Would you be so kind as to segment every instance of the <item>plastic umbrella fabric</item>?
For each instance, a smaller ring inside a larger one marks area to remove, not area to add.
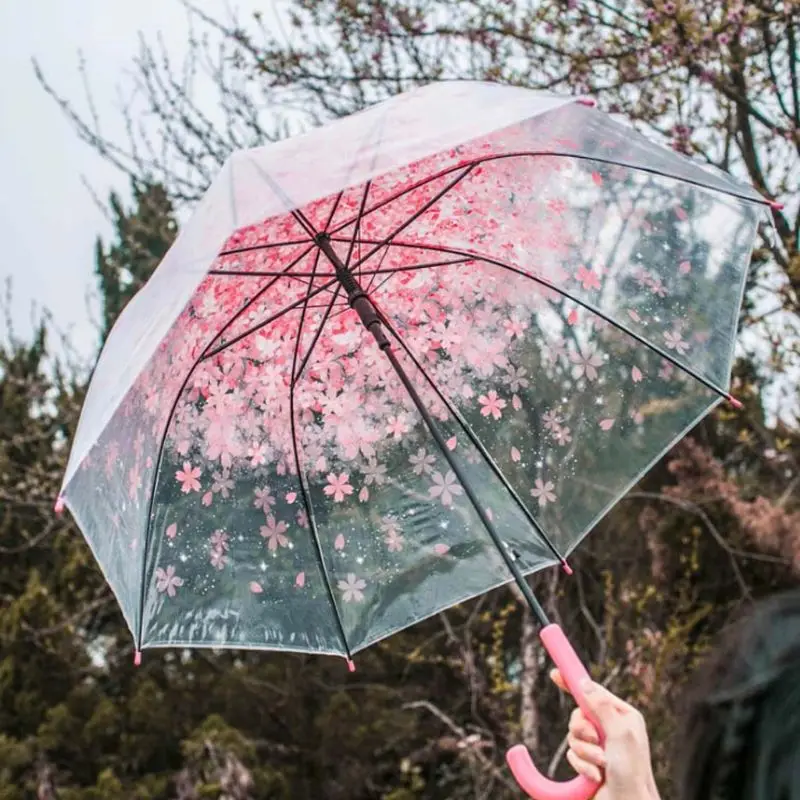
[[[737,320],[752,247],[766,201],[751,189],[662,148],[583,102],[483,83],[444,83],[411,92],[288,141],[232,154],[151,280],[125,310],[108,339],[90,386],[59,499],[79,523],[118,600],[138,647],[232,647],[336,654],[345,657],[427,616],[514,579],[545,627],[542,638],[575,690],[583,669],[560,630],[549,624],[523,576],[565,560],[587,532],[666,450],[728,394]],[[589,796],[597,787],[581,779],[559,785],[540,778],[523,747],[509,757],[518,780],[535,797]]]

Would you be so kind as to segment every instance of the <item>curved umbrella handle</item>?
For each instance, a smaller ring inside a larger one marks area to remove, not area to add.
[[[581,775],[566,782],[553,781],[541,774],[533,762],[525,745],[517,745],[509,750],[506,757],[510,768],[520,787],[534,800],[590,800],[600,788],[599,784]],[[570,692],[585,714],[595,726],[602,741],[603,735],[597,720],[587,707],[579,684],[590,676],[566,636],[558,625],[552,624],[542,629],[540,633],[541,640],[561,674]]]

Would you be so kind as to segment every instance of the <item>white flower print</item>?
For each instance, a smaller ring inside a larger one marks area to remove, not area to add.
[[[345,603],[357,602],[362,602],[364,599],[363,591],[366,587],[366,581],[358,577],[353,573],[349,573],[345,580],[340,580],[337,585],[342,594],[342,598]]]
[[[441,472],[434,473],[432,477],[434,485],[430,487],[429,492],[432,498],[439,498],[444,506],[447,507],[452,506],[454,497],[462,494],[463,490],[452,471],[448,471],[444,476]]]

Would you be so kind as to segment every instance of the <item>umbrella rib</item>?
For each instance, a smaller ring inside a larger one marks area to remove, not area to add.
[[[453,415],[472,443],[476,447],[509,494],[553,554],[567,571],[571,571],[564,556],[560,552],[539,522],[528,508],[491,455],[455,406],[441,390],[437,384],[391,323],[387,316],[372,297],[369,298],[381,319],[382,324],[393,336],[439,398]]]
[[[224,344],[202,355],[199,360],[206,360],[215,356],[236,344],[245,338],[258,331],[285,315],[287,313],[301,307],[311,298],[316,296],[329,289],[336,282],[336,278],[311,291],[304,297],[290,304],[268,318],[238,335]]]
[[[468,166],[442,189],[438,192],[429,200],[421,206],[401,224],[380,241],[376,243],[375,247],[364,256],[359,259],[352,267],[357,269],[383,247],[392,243],[396,236],[412,224],[444,196],[456,186],[467,176],[472,172],[476,165],[472,164]],[[359,243],[365,243],[369,240],[358,239]]]
[[[306,485],[305,476],[301,462],[296,428],[295,409],[295,388],[297,376],[296,372],[303,327],[313,284],[313,275],[302,309],[294,345],[292,364],[292,376],[289,389],[289,402],[290,424],[294,461],[304,505],[312,535],[314,546],[330,603],[348,662],[352,659],[344,627],[335,598],[330,578],[323,555],[319,532],[316,525],[313,508]],[[322,250],[317,250],[314,266],[314,271],[318,267]],[[324,319],[318,330],[318,334],[324,325]]]
[[[699,382],[707,388],[729,401],[736,402],[732,395],[719,387],[692,368],[678,360],[663,348],[640,335],[621,322],[612,318],[593,304],[581,299],[569,291],[558,286],[544,278],[529,273],[519,268],[498,259],[466,250],[436,245],[415,243],[406,243],[393,241],[391,246],[421,249],[467,258],[501,268],[546,287],[587,310],[657,354],[685,373]],[[371,244],[376,240],[365,240],[364,244]]]
[[[360,277],[405,272],[410,272],[440,266],[454,265],[468,262],[475,259],[469,257],[395,267],[380,268],[373,270],[366,270],[358,272]],[[261,277],[279,277],[284,276],[295,278],[310,278],[312,273],[308,272],[298,273],[299,272],[287,273],[276,271],[227,271],[210,270],[208,274],[216,276]],[[324,272],[326,273],[317,273],[316,278],[335,278],[335,273]]]
[[[337,298],[341,290],[341,285],[339,285],[333,294],[331,301],[327,304],[325,313],[304,357],[295,375],[293,374],[292,386],[294,386],[302,375],[306,366],[321,335],[334,306]],[[345,305],[345,311],[350,307]]]

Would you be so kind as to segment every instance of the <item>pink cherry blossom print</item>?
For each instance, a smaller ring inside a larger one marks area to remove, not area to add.
[[[452,505],[455,497],[462,494],[463,490],[452,471],[448,471],[445,475],[438,471],[432,475],[433,485],[430,487],[429,492],[431,498],[438,498],[446,508]]]
[[[515,411],[519,411],[522,407],[522,402],[520,397],[515,393],[512,397],[512,406]]]
[[[298,588],[304,588],[306,581],[306,577],[305,572],[300,571],[295,578],[295,586]]]
[[[629,309],[627,313],[631,320],[635,322],[641,322],[641,318],[637,311],[632,309]]]
[[[283,548],[289,546],[289,540],[285,534],[288,529],[287,524],[283,521],[276,520],[275,516],[269,515],[266,520],[266,525],[260,528],[260,535],[266,540],[268,548],[272,552],[276,551],[279,546]]]
[[[598,275],[593,270],[588,269],[584,266],[580,266],[576,274],[575,279],[581,283],[583,289],[587,291],[600,289],[600,283]]]
[[[457,445],[457,438],[455,435],[446,441],[446,444],[449,450],[455,450]]]
[[[634,383],[638,383],[642,381],[643,375],[638,366],[633,366],[631,372],[631,378]]]
[[[334,502],[342,502],[346,496],[352,495],[354,491],[354,487],[349,482],[349,474],[343,473],[337,475],[332,473],[327,476],[328,485],[324,487],[324,493],[328,496],[333,498]]]
[[[211,489],[214,494],[219,494],[225,499],[229,498],[234,487],[234,482],[228,470],[221,470],[223,471],[213,474],[213,481]]]
[[[683,260],[679,265],[679,270],[680,274],[684,275],[688,275],[691,271],[692,267],[691,262],[687,260]]]
[[[178,531],[177,524],[172,522],[166,529],[165,534],[170,540],[174,540],[176,538]]]
[[[550,503],[554,502],[557,498],[554,492],[554,484],[549,481],[546,482],[539,478],[535,480],[535,487],[529,491],[531,496],[537,500],[540,507],[543,508]]]
[[[688,219],[688,215],[685,209],[681,206],[676,206],[675,211],[676,216],[679,220],[684,221]]]
[[[591,175],[592,181],[596,186],[601,187],[603,184],[603,178],[600,173],[595,171]]]
[[[369,500],[369,489],[365,486],[360,489],[358,494],[358,498],[359,502],[364,503]]]
[[[209,540],[211,548],[219,549],[225,551],[229,550],[229,534],[221,530],[216,530],[211,535]]]
[[[677,351],[681,356],[685,354],[689,351],[689,346],[688,342],[684,341],[679,330],[675,329],[664,334],[664,340],[666,348]]]
[[[156,586],[157,592],[166,594],[170,598],[175,597],[178,588],[184,585],[184,581],[176,575],[176,571],[174,565],[168,565],[165,569],[160,567],[155,570]]]
[[[288,504],[294,504],[297,498],[297,494],[294,492],[289,492],[285,495],[285,499],[287,503]]]
[[[363,592],[366,587],[366,581],[358,577],[353,573],[349,573],[344,580],[340,580],[337,585],[342,594],[342,598],[345,603],[358,603],[364,601],[364,596]]]
[[[336,537],[334,541],[334,550],[340,551],[344,549],[346,544],[344,535],[340,533]]]
[[[259,594],[263,593],[263,586],[259,582],[255,581],[251,581],[249,584],[249,589],[251,593],[255,594]]]
[[[396,528],[394,529],[390,529],[386,534],[384,538],[384,542],[389,552],[394,553],[398,553],[403,550],[404,538]]]
[[[263,510],[265,514],[269,514],[272,508],[275,504],[276,500],[268,486],[264,486],[255,490],[255,496],[253,504],[256,508]]]
[[[577,309],[572,309],[567,317],[567,322],[569,326],[574,326],[578,323],[579,317]]]
[[[387,434],[391,436],[396,440],[401,438],[410,431],[410,427],[407,415],[403,414],[389,417],[387,423]]]
[[[426,452],[425,448],[420,448],[417,453],[408,457],[411,464],[415,475],[429,474],[432,470],[436,460],[435,456]]]
[[[440,556],[443,556],[450,552],[450,548],[448,544],[442,543],[438,543],[434,545],[433,549],[436,554]]]
[[[181,485],[181,491],[185,494],[195,491],[199,491],[201,487],[199,479],[203,471],[198,467],[192,467],[191,462],[184,462],[182,469],[177,471],[175,477]]]
[[[518,463],[521,459],[521,454],[517,447],[512,446],[510,451],[512,462]]]
[[[208,507],[212,505],[213,499],[213,492],[209,491],[202,496],[201,502],[204,507]]]
[[[570,443],[572,440],[571,428],[564,426],[559,426],[554,432],[553,434],[556,441],[560,446],[564,446]]]
[[[615,420],[611,418],[607,418],[609,419],[604,419],[600,421],[599,426],[603,431],[609,431],[614,426]]]
[[[510,338],[521,338],[526,330],[528,329],[528,323],[521,319],[515,317],[504,321],[503,325],[506,335]]]
[[[603,365],[604,361],[602,357],[597,353],[593,349],[589,348],[584,355],[577,351],[570,354],[570,359],[574,365],[572,373],[574,378],[578,379],[585,376],[588,381],[593,381],[597,379],[598,375],[598,368]]]
[[[210,553],[210,562],[213,567],[218,570],[223,570],[228,561],[227,555],[223,550],[217,549],[212,549]]]
[[[502,416],[502,411],[507,405],[506,401],[498,396],[497,391],[491,390],[486,394],[479,396],[478,401],[481,406],[481,416],[492,416],[495,420],[499,420]]]
[[[554,410],[547,410],[542,416],[542,421],[545,429],[555,433],[558,430],[562,421],[562,417]]]

